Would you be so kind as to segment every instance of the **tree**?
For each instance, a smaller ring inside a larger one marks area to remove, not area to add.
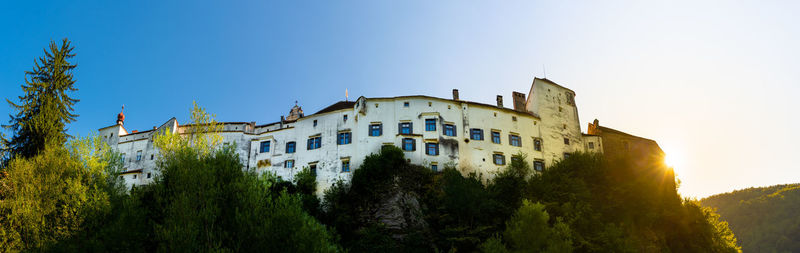
[[[50,145],[37,155],[31,158],[17,157],[11,160],[5,171],[6,175],[0,179],[0,248],[12,251],[52,251],[59,241],[70,240],[76,237],[85,238],[86,231],[94,231],[103,226],[105,219],[112,209],[111,202],[122,193],[122,184],[117,175],[118,163],[118,155],[101,141],[98,136],[72,140],[66,147]]]
[[[332,235],[325,227],[303,210],[302,196],[289,194],[285,191],[277,192],[270,191],[276,180],[270,176],[259,176],[252,171],[243,171],[244,166],[231,145],[220,146],[221,140],[220,132],[222,125],[216,122],[213,117],[195,103],[192,112],[192,123],[183,129],[159,134],[154,141],[160,152],[158,167],[159,172],[152,184],[132,190],[132,200],[128,204],[131,208],[126,208],[117,227],[134,224],[135,231],[115,230],[114,238],[123,238],[129,234],[142,235],[121,249],[109,247],[104,251],[130,250],[134,249],[172,251],[222,251],[245,252],[260,251],[291,252],[335,252],[339,250]],[[300,184],[304,188],[316,187],[305,180]]]
[[[69,93],[78,90],[74,86],[73,71],[77,66],[68,61],[75,56],[70,41],[65,38],[59,47],[54,40],[50,42],[49,49],[44,51],[44,55],[36,61],[33,70],[25,72],[25,84],[21,85],[24,95],[19,96],[19,105],[6,98],[6,100],[15,111],[16,115],[10,115],[9,125],[3,125],[4,128],[14,133],[11,139],[2,138],[3,145],[6,150],[8,156],[30,158],[43,151],[48,144],[63,145],[69,137],[66,133],[66,125],[74,121],[78,115],[73,113],[73,107],[79,100],[71,97]]]
[[[550,216],[545,210],[545,206],[539,203],[532,203],[524,199],[522,205],[507,223],[504,236],[508,241],[513,252],[571,252],[573,249],[571,238],[571,232],[568,226],[562,222],[560,218],[556,218],[553,226],[549,226]]]
[[[179,129],[175,129],[173,133],[164,128],[164,132],[159,133],[153,138],[154,146],[159,149],[160,158],[165,158],[187,148],[191,148],[197,151],[198,156],[203,157],[212,154],[215,149],[219,147],[222,142],[222,138],[221,133],[223,129],[223,124],[216,121],[214,115],[208,113],[201,107],[197,103],[193,101],[193,108],[191,112],[191,123]]]

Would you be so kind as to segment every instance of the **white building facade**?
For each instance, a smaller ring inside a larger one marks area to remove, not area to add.
[[[457,90],[453,90],[453,99],[448,99],[425,96],[405,96],[381,98],[360,97],[355,101],[340,101],[312,115],[304,116],[300,107],[295,106],[288,116],[275,123],[257,125],[253,122],[224,122],[223,139],[224,144],[236,144],[236,150],[247,170],[272,173],[286,180],[290,180],[306,166],[316,172],[320,193],[338,180],[349,180],[353,170],[357,169],[367,155],[378,152],[383,145],[394,145],[401,148],[410,162],[428,167],[436,171],[441,170],[447,165],[453,165],[464,173],[479,173],[488,179],[509,163],[512,155],[522,153],[527,155],[527,162],[536,170],[542,170],[546,166],[576,151],[599,152],[602,144],[600,138],[581,133],[574,91],[546,79],[535,78],[528,95],[516,92],[512,96],[512,108],[504,108],[502,97],[497,97],[497,106],[460,100]],[[109,145],[123,155],[124,171],[122,176],[129,187],[151,182],[157,173],[155,161],[158,151],[153,144],[153,135],[162,130],[183,132],[175,117],[153,130],[128,132],[123,125],[125,116],[120,113],[117,124],[98,130]]]

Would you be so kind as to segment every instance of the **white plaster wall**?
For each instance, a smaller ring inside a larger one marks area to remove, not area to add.
[[[493,164],[493,153],[503,153],[506,165],[510,163],[512,155],[522,152],[528,156],[526,162],[532,166],[534,160],[542,160],[548,165],[563,158],[563,152],[585,151],[585,140],[595,141],[597,149],[602,153],[601,140],[594,136],[582,136],[577,116],[577,107],[566,103],[566,93],[571,91],[542,79],[535,79],[528,97],[526,108],[531,114],[494,106],[463,101],[421,96],[382,98],[359,98],[355,107],[303,117],[294,122],[274,123],[259,126],[244,122],[225,123],[223,133],[223,143],[236,144],[236,152],[241,158],[245,168],[259,173],[270,172],[286,180],[293,180],[295,174],[311,163],[317,163],[317,179],[320,193],[338,180],[350,180],[353,171],[359,167],[367,155],[378,152],[385,143],[401,147],[403,138],[414,138],[417,150],[403,152],[410,162],[428,167],[433,163],[437,163],[440,170],[451,161],[465,173],[479,173],[486,179],[491,178],[502,166]],[[155,162],[150,156],[157,153],[151,141],[152,132],[118,135],[125,130],[120,127],[108,127],[99,130],[102,135],[116,134],[107,141],[119,151],[126,154],[125,168],[129,170],[144,169],[135,181],[130,174],[125,176],[127,186],[151,182],[146,177],[147,172],[155,176]],[[337,134],[342,131],[351,131],[352,141],[349,145],[337,145]],[[413,123],[413,133],[409,135],[399,135],[398,125],[402,120]],[[307,151],[307,140],[314,135],[321,135],[321,148]],[[439,142],[439,155],[426,155],[425,142]],[[369,125],[379,121],[383,127],[383,134],[379,136],[369,136]],[[453,137],[443,135],[443,126],[446,122],[456,125],[457,135]],[[470,140],[470,128],[481,128],[485,134],[482,141]],[[519,135],[522,143],[522,147],[510,146],[509,134],[513,132]],[[425,131],[425,119],[437,119],[437,131]],[[259,153],[260,141],[271,140],[270,152]],[[501,144],[491,142],[491,130],[499,130],[501,134]],[[341,172],[342,159],[350,159],[350,172]],[[286,153],[286,142],[296,142],[296,153]],[[534,141],[537,137],[542,139],[543,152],[534,150]],[[285,160],[294,160],[294,168],[284,168]],[[137,150],[144,152],[142,161],[135,161]],[[170,120],[159,128],[178,125],[176,121]],[[258,167],[258,161],[269,160],[269,166]],[[570,145],[564,145],[562,138],[570,138]]]
[[[535,79],[529,95],[527,109],[536,114],[542,119],[540,128],[543,141],[543,148],[545,160],[548,163],[558,160],[563,159],[564,153],[571,153],[584,150],[583,141],[578,118],[577,106],[567,103],[567,93],[572,93],[572,91],[542,79]],[[570,140],[568,145],[564,144],[564,137]]]

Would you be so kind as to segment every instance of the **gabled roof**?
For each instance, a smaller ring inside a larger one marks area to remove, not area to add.
[[[354,106],[356,102],[354,101],[340,101],[323,109],[313,114],[312,115],[324,113],[343,109],[352,109]]]
[[[641,139],[649,141],[655,142],[654,140],[637,136],[626,133],[621,131],[606,127],[602,126],[597,126],[601,131],[602,132],[607,132],[619,134],[627,136]]]
[[[578,95],[574,93],[576,92],[555,82],[551,80],[545,78],[541,78],[535,77],[534,79],[534,83],[537,79],[538,80],[546,81],[554,85],[559,87],[570,91],[574,94],[576,95]]]

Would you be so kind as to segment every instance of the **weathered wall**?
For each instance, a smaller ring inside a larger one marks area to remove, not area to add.
[[[464,173],[480,173],[486,179],[491,178],[503,165],[494,165],[493,154],[503,154],[506,164],[510,163],[512,155],[522,153],[527,155],[526,162],[532,165],[535,160],[542,161],[547,165],[563,158],[564,153],[587,150],[585,139],[597,142],[598,152],[602,152],[600,137],[582,137],[578,123],[577,112],[572,91],[544,79],[535,79],[527,99],[521,94],[513,95],[515,109],[460,100],[446,99],[424,96],[413,96],[382,98],[359,98],[351,108],[340,108],[299,118],[295,121],[286,121],[257,126],[253,123],[237,122],[226,122],[222,133],[224,144],[237,144],[236,152],[242,159],[245,168],[262,173],[269,172],[289,181],[304,167],[316,164],[320,193],[338,180],[349,180],[353,171],[359,167],[366,156],[377,151],[384,145],[394,145],[401,147],[403,138],[413,138],[417,146],[414,151],[404,151],[407,159],[412,163],[429,167],[435,163],[441,171],[447,164],[453,164]],[[141,169],[136,180],[132,179],[134,173],[123,175],[128,185],[147,183],[151,180],[146,178],[146,173],[154,173],[155,163],[150,158],[152,154],[157,155],[152,143],[152,131],[128,134],[120,127],[101,128],[101,135],[113,132],[123,137],[108,138],[108,142],[115,148],[126,155],[125,167],[129,172]],[[345,131],[351,132],[352,143],[343,145],[337,145],[337,133]],[[321,136],[322,145],[319,149],[307,150],[307,140],[313,136]],[[383,132],[382,136],[369,136],[369,126],[373,123],[382,123]],[[428,155],[425,151],[425,143],[439,143],[439,155]],[[399,134],[399,122],[411,122],[413,130],[411,134]],[[470,128],[483,129],[483,140],[470,140]],[[444,136],[444,124],[456,125],[456,136]],[[436,131],[425,131],[425,119],[436,119]],[[520,136],[521,146],[511,146],[509,137],[511,133]],[[271,141],[269,152],[259,153],[260,141]],[[296,153],[286,153],[286,142],[296,142]],[[492,143],[491,131],[500,131],[500,143]],[[342,160],[350,160],[350,172],[342,172]],[[542,139],[542,150],[538,151],[533,148],[535,139]],[[181,130],[174,119],[164,124]],[[286,160],[293,160],[295,165],[288,169],[284,167]],[[135,161],[138,149],[143,151],[142,161]],[[569,139],[570,144],[564,144],[564,138]]]
[[[578,113],[574,98],[576,93],[568,89],[546,79],[535,78],[528,96],[527,109],[542,119],[540,129],[543,142],[545,161],[550,162],[563,159],[565,153],[571,153],[584,150],[583,140],[578,117]],[[566,138],[570,144],[564,143]]]

